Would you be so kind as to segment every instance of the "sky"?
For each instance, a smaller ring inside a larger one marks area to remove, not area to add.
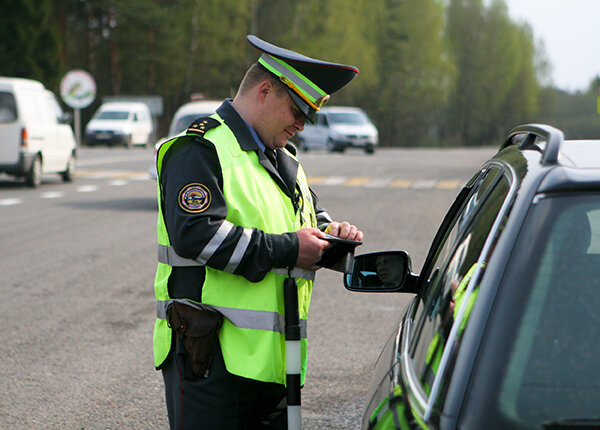
[[[595,76],[600,75],[600,0],[505,0],[509,14],[514,20],[519,22],[526,21],[532,26],[535,40],[543,39],[546,54],[552,66],[551,73],[553,85],[567,91],[587,90],[591,81]]]

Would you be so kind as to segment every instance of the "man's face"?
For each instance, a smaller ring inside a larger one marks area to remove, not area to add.
[[[303,131],[305,118],[299,110],[286,91],[273,91],[265,100],[265,104],[266,112],[260,125],[255,127],[264,144],[271,149],[275,149],[284,147],[289,139],[293,137],[298,131]]]

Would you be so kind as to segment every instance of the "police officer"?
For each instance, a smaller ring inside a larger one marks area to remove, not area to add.
[[[323,239],[323,231],[347,239],[362,240],[363,233],[348,222],[334,222],[318,204],[289,139],[303,129],[305,120],[313,122],[317,112],[333,93],[351,81],[359,71],[355,67],[320,61],[267,43],[254,36],[247,36],[249,43],[263,53],[257,62],[249,68],[233,100],[225,100],[213,116],[196,120],[185,132],[161,145],[157,155],[159,215],[158,222],[159,261],[155,283],[157,317],[154,333],[155,366],[163,372],[170,427],[180,429],[231,429],[286,428],[285,360],[282,285],[287,277],[296,278],[301,326],[301,383],[304,383],[306,367],[306,321],[317,263],[330,243]]]

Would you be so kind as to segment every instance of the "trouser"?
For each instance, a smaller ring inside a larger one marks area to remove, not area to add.
[[[226,370],[219,343],[217,344],[209,375],[205,378],[185,379],[186,354],[181,339],[176,335],[175,345],[162,369],[165,386],[167,410],[171,430],[196,429],[237,430],[272,429],[283,430],[287,429],[286,390],[282,384],[260,382],[231,374]]]

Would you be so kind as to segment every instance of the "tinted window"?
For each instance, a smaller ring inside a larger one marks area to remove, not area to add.
[[[4,92],[0,92],[0,122],[12,122],[17,119],[16,106],[14,97],[12,93]]]
[[[600,375],[598,368],[600,353],[600,225],[600,196],[578,196],[545,198],[538,203],[540,213],[547,217],[538,220],[543,226],[533,246],[531,264],[527,273],[523,274],[523,286],[528,293],[519,312],[521,317],[515,329],[499,397],[497,401],[501,415],[516,428],[540,428],[541,423],[563,419],[598,418],[598,406],[600,402]]]
[[[424,299],[423,311],[420,316],[419,326],[421,331],[415,345],[413,366],[425,393],[429,395],[433,381],[437,373],[441,358],[453,326],[458,324],[456,342],[453,347],[458,347],[478,293],[477,287],[469,296],[467,289],[472,278],[478,268],[477,263],[491,229],[508,194],[509,186],[507,179],[499,176],[498,170],[489,174],[481,187],[470,197],[463,211],[457,219],[448,237],[456,237],[453,245],[444,244],[432,271],[431,284],[428,294]],[[478,271],[482,274],[486,266],[484,261]]]

